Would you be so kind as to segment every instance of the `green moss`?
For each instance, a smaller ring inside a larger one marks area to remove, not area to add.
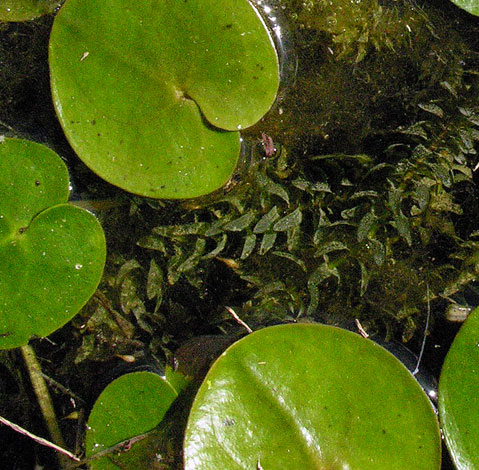
[[[401,125],[408,125],[416,114],[418,102],[434,98],[445,94],[440,84],[445,81],[455,87],[461,82],[464,68],[461,64],[470,54],[464,39],[436,9],[426,11],[406,0],[395,0],[381,6],[376,0],[342,1],[311,0],[306,2],[292,0],[286,3],[286,15],[291,24],[292,35],[296,40],[299,66],[295,84],[282,104],[282,114],[264,126],[271,134],[276,135],[290,148],[298,148],[302,151],[341,151],[351,153],[361,151],[359,146],[365,137],[374,133],[390,131]]]
[[[284,5],[298,43],[299,66],[297,78],[269,116],[245,135],[252,147],[227,185],[213,194],[183,203],[156,202],[132,197],[129,214],[120,208],[104,220],[110,238],[111,261],[103,285],[113,309],[128,321],[128,334],[111,321],[100,302],[92,303],[93,318],[86,313],[78,323],[89,321],[80,360],[112,355],[119,344],[122,352],[135,347],[136,337],[154,351],[173,348],[180,341],[200,332],[225,331],[237,328],[224,306],[234,306],[250,326],[295,320],[338,322],[359,317],[369,328],[381,328],[408,341],[424,321],[427,285],[434,305],[441,309],[441,296],[454,294],[477,273],[477,242],[471,237],[478,229],[479,221],[470,202],[477,196],[473,176],[478,134],[476,112],[479,94],[473,78],[479,69],[466,37],[451,29],[436,11],[427,12],[399,1],[387,7],[371,1],[357,3],[291,2]],[[275,156],[266,158],[258,140],[262,131],[272,136],[279,150]],[[330,24],[317,17],[321,14],[337,18]],[[352,28],[349,34],[339,34],[345,27]],[[133,247],[124,232],[138,243]]]
[[[440,296],[453,294],[478,274],[478,219],[473,202],[477,197],[473,171],[477,156],[479,91],[475,79],[479,70],[474,35],[455,30],[435,9],[424,10],[400,0],[381,5],[377,1],[337,2],[290,0],[282,3],[296,46],[298,65],[296,80],[289,83],[271,114],[244,135],[252,148],[227,186],[207,197],[181,203],[157,202],[131,196],[129,208],[121,207],[101,214],[109,242],[109,262],[101,288],[107,299],[96,296],[71,327],[81,348],[71,354],[71,361],[104,360],[144,348],[159,354],[195,334],[230,330],[237,327],[223,306],[234,306],[251,326],[294,320],[337,322],[344,318],[359,318],[372,328],[383,328],[408,340],[423,321],[426,309],[425,292],[428,284],[434,305],[441,306]],[[43,139],[59,142],[49,94],[46,47],[51,18],[27,24],[4,26],[0,46],[8,65],[1,70],[2,99],[0,121],[19,132],[33,134],[40,128]],[[266,157],[259,142],[262,131],[271,136],[279,149],[275,157]],[[104,187],[96,184],[92,193],[101,196]],[[38,98],[37,106],[30,106],[30,92]]]

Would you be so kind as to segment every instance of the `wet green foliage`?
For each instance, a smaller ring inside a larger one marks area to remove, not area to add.
[[[245,285],[240,305],[245,311],[254,310],[254,322],[261,322],[305,317],[325,321],[345,314],[367,319],[380,318],[387,324],[400,323],[405,337],[410,338],[423,311],[427,282],[435,296],[450,294],[477,274],[475,253],[479,245],[470,235],[478,216],[462,208],[475,191],[472,179],[476,153],[474,147],[479,137],[474,109],[458,107],[449,111],[431,103],[422,105],[424,120],[396,131],[376,155],[348,155],[338,154],[314,156],[302,162],[293,161],[282,147],[275,157],[261,159],[257,154],[242,182],[204,205],[187,204],[165,212],[147,235],[140,238],[138,245],[148,250],[152,257],[146,278],[148,299],[157,301],[155,310],[167,290],[181,281],[189,283],[200,295],[208,286],[208,279],[222,262],[234,273],[229,287]],[[166,222],[172,217],[179,222],[173,225]]]
[[[395,2],[391,9],[374,2],[346,5],[354,9],[361,7],[365,13],[353,20],[363,25],[339,40],[329,23],[314,21],[320,8],[333,8],[324,2],[291,3],[292,34],[301,38],[298,76],[270,117],[247,134],[250,149],[227,186],[210,196],[181,203],[156,202],[133,198],[128,221],[137,235],[137,248],[118,257],[108,285],[119,290],[118,300],[123,314],[136,322],[147,337],[160,329],[164,336],[149,345],[155,350],[196,332],[230,329],[234,322],[223,306],[233,306],[250,326],[296,320],[336,322],[359,317],[370,328],[383,329],[408,341],[423,323],[426,306],[426,285],[438,305],[478,275],[478,240],[477,191],[474,180],[479,132],[477,76],[479,65],[471,46],[434,11],[430,16],[416,7],[406,8],[404,2]],[[279,142],[274,156],[266,157],[258,138],[263,129]],[[371,31],[365,41],[361,39],[362,30]],[[390,28],[391,19],[403,21]],[[325,50],[335,44],[330,58]]]
[[[307,1],[292,0],[285,2],[286,14],[297,46],[298,72],[294,85],[285,99],[281,118],[271,123],[270,133],[281,134],[281,140],[303,150],[313,146],[325,153],[330,151],[357,152],[362,140],[372,133],[392,131],[400,125],[411,122],[417,114],[417,105],[441,93],[441,82],[447,82],[453,87],[460,87],[471,56],[470,44],[465,43],[464,30],[469,26],[471,37],[477,34],[477,26],[471,26],[462,21],[456,30],[447,13],[424,6],[425,10],[415,3],[404,0],[394,0],[388,3],[375,0],[347,1],[311,0]]]
[[[446,20],[436,8],[424,10],[401,1],[328,2],[291,0],[282,2],[295,44],[299,70],[281,91],[281,98],[267,118],[243,136],[249,147],[235,175],[224,188],[205,198],[182,202],[156,201],[126,195],[99,183],[82,167],[81,191],[94,198],[114,195],[120,206],[97,212],[108,237],[108,262],[99,291],[74,320],[51,338],[57,346],[44,342],[37,345],[50,375],[87,399],[92,399],[92,382],[128,355],[139,358],[151,352],[158,357],[169,356],[179,343],[195,335],[242,331],[224,307],[231,306],[252,328],[280,322],[317,320],[333,323],[358,317],[369,332],[377,328],[405,340],[422,336],[429,288],[433,313],[440,315],[449,297],[479,275],[479,221],[477,177],[479,126],[478,51],[479,25],[451,15]],[[50,103],[46,57],[46,19],[27,25],[3,25],[2,60],[9,60],[1,75],[0,125],[17,134],[38,132],[56,148],[68,148],[59,135]],[[278,150],[267,158],[259,141],[262,131],[271,136]],[[38,29],[42,42],[29,34]],[[68,398],[63,398],[66,411],[71,409]],[[39,102],[26,99],[33,94]]]

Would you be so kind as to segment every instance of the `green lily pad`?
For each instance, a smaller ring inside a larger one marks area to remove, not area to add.
[[[430,402],[410,373],[394,356],[376,344],[353,333],[329,326],[296,324],[271,327],[255,332],[231,346],[213,365],[200,388],[193,404],[186,431],[184,445],[185,470],[255,468],[384,470],[389,469],[439,470],[441,449],[438,423]]]
[[[52,92],[57,113],[66,135],[79,157],[95,172],[107,181],[133,193],[156,198],[187,198],[209,193],[224,184],[233,172],[240,152],[240,137],[237,130],[255,124],[268,110],[274,101],[279,84],[278,59],[270,36],[258,14],[247,0],[223,0],[220,8],[215,0],[161,1],[149,0],[133,3],[128,0],[68,0],[56,17],[50,40],[50,64]]]
[[[459,7],[476,16],[479,16],[479,4],[478,0],[450,0]]]
[[[14,348],[26,344],[32,336],[45,337],[62,326],[74,316],[95,291],[102,275],[106,254],[104,233],[98,221],[91,213],[68,204],[69,184],[67,167],[55,152],[42,145],[23,140],[5,139],[0,144],[0,349]]]
[[[116,444],[151,430],[159,424],[177,396],[177,392],[163,379],[157,374],[151,372],[144,371],[125,374],[112,382],[105,388],[95,403],[88,420],[86,436],[86,455],[91,456]],[[111,461],[112,455],[106,455],[91,462],[91,470],[116,470],[120,467]]]
[[[469,316],[458,333],[446,357],[442,370],[439,385],[439,409],[441,422],[447,446],[457,469],[464,470],[479,468],[479,308],[476,308]]]
[[[14,22],[30,20],[52,12],[61,5],[61,0],[0,0],[0,21],[5,21]]]

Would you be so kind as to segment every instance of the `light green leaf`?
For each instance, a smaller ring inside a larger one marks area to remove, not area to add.
[[[32,336],[44,337],[61,327],[73,317],[94,293],[102,276],[106,255],[105,237],[101,226],[93,214],[78,207],[68,204],[69,185],[67,168],[58,155],[43,145],[16,139],[4,139],[0,145],[0,349],[14,348],[28,343]]]
[[[178,394],[165,380],[155,373],[143,371],[126,374],[115,380],[106,387],[98,398],[89,416],[86,435],[86,455],[91,456],[118,443],[151,430],[159,424]],[[109,459],[109,455],[93,460],[90,464],[92,470],[111,470],[118,469],[118,466]],[[121,459],[121,455],[116,457]]]
[[[477,16],[479,16],[479,5],[477,1],[478,0],[450,0],[459,7],[465,10],[471,14]]]
[[[57,14],[50,37],[49,54],[52,96],[59,120],[70,143],[83,162],[105,180],[135,194],[157,198],[189,198],[209,193],[226,183],[235,168],[240,152],[240,138],[238,130],[253,125],[268,111],[274,101],[279,85],[279,64],[271,36],[248,0],[223,1],[220,9],[214,0],[163,1],[145,0],[134,4],[128,0],[68,0]]]
[[[439,412],[446,443],[453,460],[458,470],[467,470],[479,468],[479,421],[477,417],[479,406],[479,311],[477,307],[469,316],[458,333],[446,357],[441,374],[439,385]]]
[[[310,470],[327,469],[382,470],[389,469],[440,470],[441,442],[437,419],[429,400],[408,370],[391,354],[373,342],[348,331],[324,325],[298,324],[270,327],[254,332],[229,347],[213,365],[198,392],[190,413],[184,439],[184,470],[293,469]]]
[[[31,20],[36,18],[53,12],[60,7],[62,0],[0,0],[0,21],[17,22]]]

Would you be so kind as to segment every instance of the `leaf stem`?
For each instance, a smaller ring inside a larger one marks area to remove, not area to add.
[[[25,345],[20,348],[25,361],[32,385],[53,442],[58,446],[62,448],[66,447],[58,424],[50,395],[44,378],[43,377],[41,368],[34,350],[30,345]],[[68,461],[62,454],[58,454],[59,463],[62,469],[68,467]]]

